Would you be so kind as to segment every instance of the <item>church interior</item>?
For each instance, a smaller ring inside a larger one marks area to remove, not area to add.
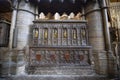
[[[69,80],[120,80],[120,0],[0,0],[0,80]]]

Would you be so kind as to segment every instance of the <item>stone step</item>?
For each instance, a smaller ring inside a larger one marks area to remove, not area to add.
[[[92,70],[91,66],[63,66],[59,67],[30,67],[28,73],[28,74],[37,75],[94,75],[95,73],[93,69]]]
[[[95,75],[91,76],[86,75],[88,76],[73,75],[26,75],[22,76],[23,75],[19,76],[13,76],[9,78],[5,79],[8,80],[110,80],[104,76]]]

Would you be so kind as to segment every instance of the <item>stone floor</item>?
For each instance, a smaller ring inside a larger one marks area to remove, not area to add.
[[[21,75],[23,76],[15,76],[7,77],[6,79],[0,78],[0,80],[111,80],[103,76],[97,76],[99,75],[93,76],[87,76],[73,75],[33,75],[25,76]]]
[[[82,67],[78,66],[64,66],[60,67],[38,67],[34,68],[32,73],[24,75],[22,74],[13,75],[9,77],[1,78],[0,79],[1,80],[112,80],[110,79],[109,79],[105,76],[99,75],[97,75],[93,69],[91,68],[93,67],[87,66],[80,66]],[[113,80],[118,80],[120,79],[111,79]]]
[[[23,75],[24,74],[17,75],[13,75],[9,77],[4,78],[0,78],[0,80],[112,80],[110,79],[109,79],[105,76],[95,74],[94,70],[90,68],[92,67],[88,66],[84,66],[82,67],[77,66],[71,67],[72,66],[67,66],[67,69],[66,66],[61,66],[63,67],[42,67],[34,68],[34,72],[29,74]],[[115,80],[117,79],[112,79]]]
[[[29,71],[30,70],[29,72],[28,70],[29,75],[82,75],[80,76],[89,75],[87,76],[91,75],[95,75],[95,71],[93,70],[91,66],[61,66],[57,67],[58,66],[54,67],[30,67]]]

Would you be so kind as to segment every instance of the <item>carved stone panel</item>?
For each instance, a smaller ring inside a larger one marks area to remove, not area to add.
[[[41,47],[39,48],[31,47],[30,49],[29,60],[29,64],[32,66],[41,66],[48,65],[48,66],[67,65],[73,64],[74,65],[90,65],[89,61],[90,62],[89,56],[90,58],[90,49],[91,49],[90,47],[86,47],[82,48],[78,47],[71,48],[67,47],[62,48],[60,47],[55,48],[53,47],[43,47],[45,48]]]
[[[31,43],[30,41],[31,45],[29,46],[86,46],[88,45],[88,41],[87,38],[88,40],[87,36],[88,37],[87,33],[88,33],[86,25],[86,22],[82,21],[84,22],[76,21],[51,21],[47,20],[49,21],[37,21],[39,22],[35,21],[35,22],[31,29],[32,29],[33,37],[30,39]]]

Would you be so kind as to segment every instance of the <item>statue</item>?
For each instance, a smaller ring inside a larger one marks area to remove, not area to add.
[[[69,19],[68,18],[68,15],[66,13],[62,13],[64,14],[60,17],[60,19],[65,20]]]
[[[81,13],[79,12],[75,17],[76,21],[77,20],[83,19],[81,17]]]
[[[82,31],[82,37],[84,38],[86,35],[86,33],[84,29]]]
[[[34,31],[34,37],[37,38],[38,38],[38,30],[36,28]]]
[[[52,14],[49,12],[46,17],[47,20],[52,19],[53,19]]]
[[[45,29],[44,34],[44,38],[47,39],[48,37],[48,29]]]
[[[69,19],[74,19],[75,15],[73,12],[69,14],[71,15],[68,16]]]
[[[58,38],[58,34],[57,29],[54,29],[54,38]]]
[[[63,30],[63,37],[66,38],[67,38],[67,29],[65,27]]]
[[[54,18],[56,20],[60,20],[60,14],[59,13],[55,13]]]
[[[39,16],[39,19],[45,19],[45,15],[42,11]]]
[[[73,39],[77,39],[76,29],[73,29]]]

